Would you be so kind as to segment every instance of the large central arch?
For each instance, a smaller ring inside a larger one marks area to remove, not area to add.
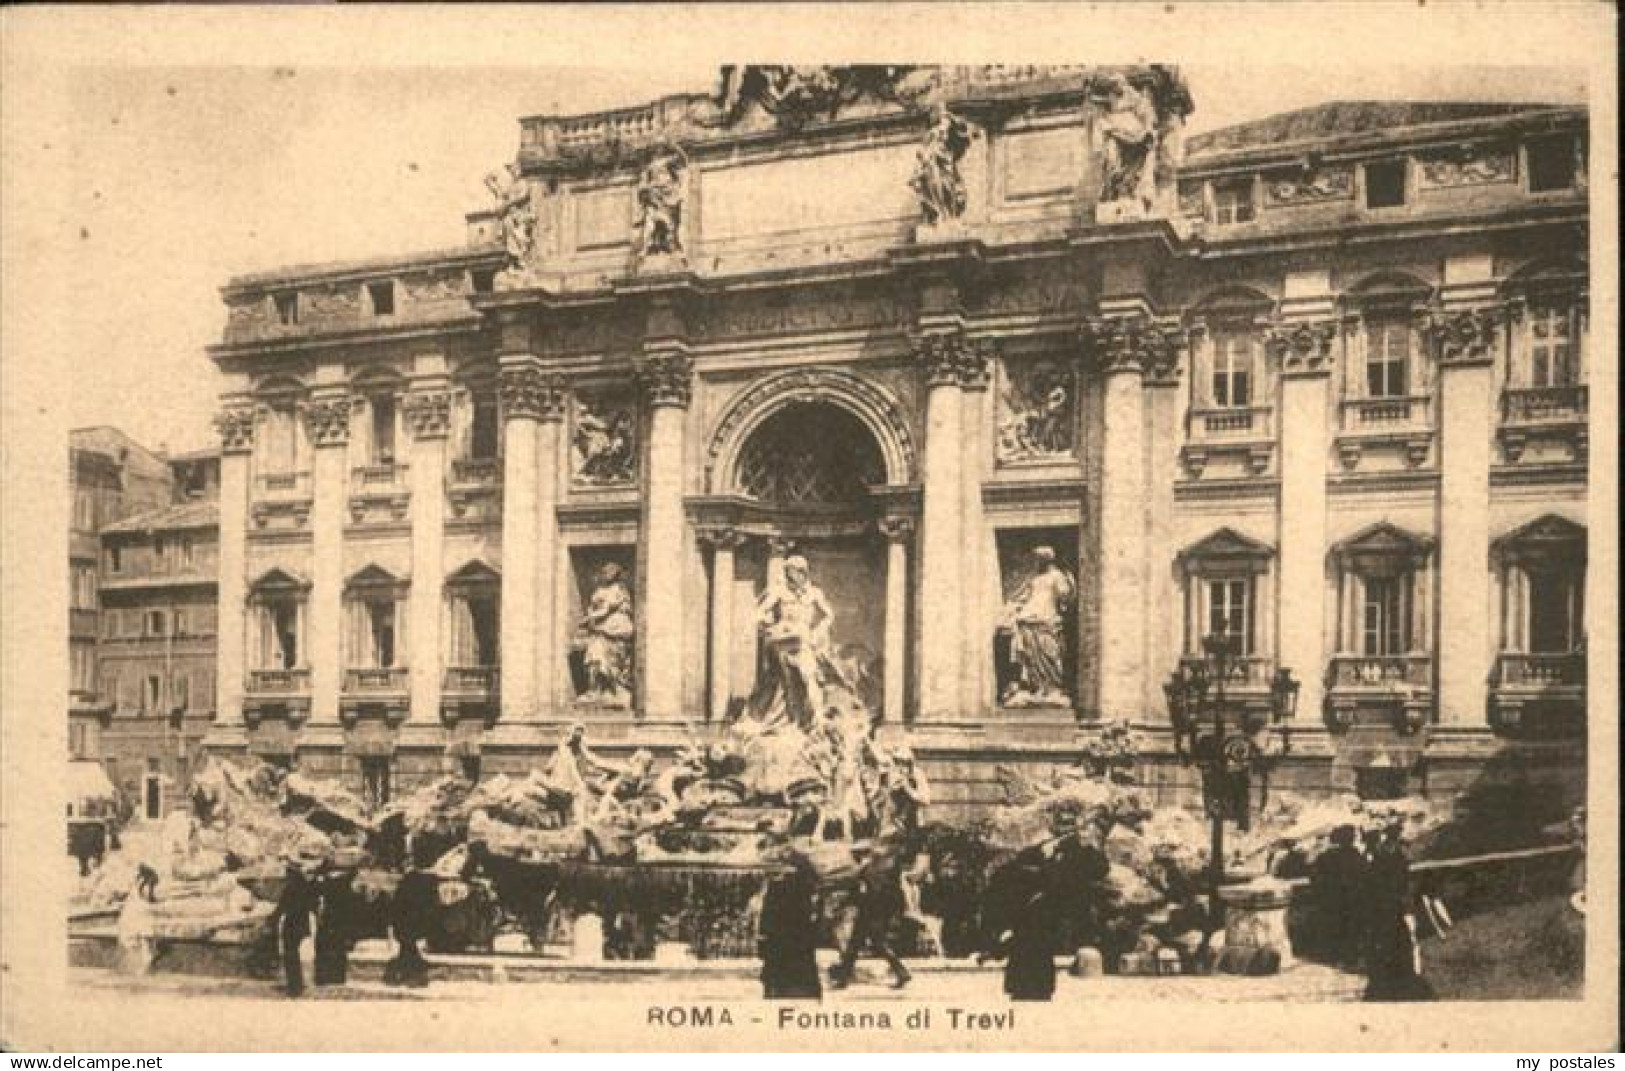
[[[813,368],[789,371],[769,377],[745,390],[728,406],[710,438],[706,458],[705,484],[708,494],[738,493],[736,482],[739,453],[754,431],[770,418],[790,406],[818,402],[839,407],[860,421],[873,437],[884,465],[886,484],[897,485],[913,483],[916,469],[916,453],[913,440],[897,402],[887,391],[852,374],[838,370]]]

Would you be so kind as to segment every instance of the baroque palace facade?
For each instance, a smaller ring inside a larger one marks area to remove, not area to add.
[[[664,754],[739,717],[764,672],[758,600],[803,562],[834,617],[828,655],[872,706],[883,736],[910,742],[947,810],[1000,799],[1000,765],[1036,772],[1073,761],[1091,722],[1125,718],[1137,726],[1159,794],[1194,792],[1195,775],[1174,763],[1162,681],[1214,631],[1234,636],[1245,657],[1235,700],[1263,706],[1279,666],[1303,682],[1282,783],[1308,791],[1454,793],[1503,774],[1578,793],[1584,767],[1587,243],[1586,112],[1547,105],[1332,103],[1184,139],[1192,98],[1172,67],[1124,68],[725,68],[718,90],[601,114],[522,119],[520,147],[460,250],[241,276],[222,289],[229,321],[211,355],[228,381],[222,412],[217,749],[295,762],[380,798],[450,769],[524,771],[579,720],[599,750]]]

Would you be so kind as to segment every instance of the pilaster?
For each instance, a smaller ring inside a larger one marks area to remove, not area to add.
[[[444,521],[446,448],[453,402],[440,357],[421,361],[402,406],[411,441],[410,453],[411,585],[409,591],[408,653],[410,718],[419,724],[433,724],[440,711],[441,691],[444,558]]]
[[[908,545],[915,527],[912,520],[905,518],[885,518],[879,526],[887,541],[887,559],[883,653],[883,683],[882,718],[893,726],[901,724],[905,712],[907,671],[907,627],[909,562]]]
[[[348,473],[347,457],[353,401],[339,384],[329,383],[315,389],[303,413],[312,450],[312,579],[306,648],[311,669],[311,721],[317,724],[331,724],[338,720],[343,668],[342,616],[343,608],[343,533],[347,507]]]
[[[964,392],[959,372],[966,343],[961,333],[936,332],[916,337],[913,348],[926,380],[926,433],[922,459],[923,471],[919,632],[920,654],[920,720],[956,720],[964,695],[964,610],[965,564],[963,448]]]
[[[640,705],[645,717],[662,720],[676,720],[682,717],[684,653],[683,568],[687,535],[683,508],[684,426],[692,389],[692,362],[683,343],[669,338],[647,344],[637,367],[637,379],[649,412],[643,491],[641,596],[638,601]]]
[[[233,729],[241,727],[246,669],[246,535],[255,417],[251,403],[234,399],[221,410],[215,422],[221,441],[216,647],[216,728]]]

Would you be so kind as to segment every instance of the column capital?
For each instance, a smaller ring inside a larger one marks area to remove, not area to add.
[[[214,425],[220,437],[222,454],[238,454],[252,452],[255,424],[255,409],[250,405],[223,407],[214,418]]]
[[[984,389],[988,385],[990,363],[996,348],[995,340],[984,338],[967,338],[961,329],[916,334],[909,339],[914,358],[923,369],[929,386],[955,385],[972,390]]]
[[[566,381],[561,373],[544,371],[533,364],[518,364],[502,367],[499,372],[499,394],[502,411],[506,419],[528,419],[542,421],[562,421],[567,391]]]
[[[346,446],[349,439],[351,414],[355,403],[347,394],[310,399],[303,407],[303,414],[312,446],[319,448]]]
[[[1507,311],[1495,305],[1453,310],[1429,309],[1422,316],[1421,329],[1440,365],[1446,367],[1487,363],[1492,359],[1497,330],[1506,321]]]
[[[1081,330],[1086,354],[1096,369],[1107,375],[1122,373],[1163,378],[1176,374],[1181,332],[1176,328],[1141,313],[1118,316],[1094,316],[1086,319]]]
[[[883,518],[877,522],[877,528],[886,538],[889,542],[897,543],[907,541],[912,535],[916,526],[915,520],[910,517],[893,516]]]
[[[1265,329],[1265,348],[1267,353],[1278,361],[1283,376],[1308,376],[1329,374],[1334,364],[1334,343],[1337,336],[1337,325],[1335,321],[1327,319],[1289,323],[1274,323]]]
[[[402,409],[412,436],[419,440],[444,439],[449,433],[453,394],[448,390],[416,390],[408,392],[403,399]]]
[[[748,542],[748,536],[743,532],[733,527],[710,527],[698,529],[696,533],[699,540],[717,551],[735,551]]]
[[[658,352],[645,353],[636,364],[636,379],[650,408],[668,407],[686,409],[692,399],[693,361],[683,349],[668,348]]]

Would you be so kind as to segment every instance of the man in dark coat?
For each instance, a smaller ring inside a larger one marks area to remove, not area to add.
[[[313,913],[317,910],[317,896],[315,888],[301,863],[295,859],[289,863],[281,894],[270,918],[270,925],[279,938],[284,976],[285,991],[289,996],[298,997],[304,992],[304,984],[300,956],[302,943],[310,934]]]
[[[391,904],[391,928],[398,947],[397,956],[386,966],[385,979],[387,983],[417,987],[427,986],[429,978],[428,964],[421,954],[418,942],[430,935],[438,910],[438,881],[426,868],[421,857],[416,866],[402,877]]]
[[[1314,862],[1311,885],[1318,924],[1316,928],[1323,952],[1335,963],[1342,965],[1357,964],[1364,939],[1365,906],[1362,902],[1368,882],[1368,862],[1356,845],[1356,831],[1352,825],[1343,825],[1334,830],[1330,836],[1331,846]]]
[[[320,898],[315,939],[314,981],[316,985],[343,985],[347,980],[348,956],[356,930],[357,898],[351,886],[354,874],[339,870],[328,870],[318,879],[317,890]]]
[[[1366,946],[1368,985],[1363,999],[1369,1001],[1414,1001],[1432,999],[1432,990],[1420,974],[1417,958],[1409,864],[1402,841],[1401,827],[1391,825],[1377,846],[1369,868],[1367,900],[1370,912]]]
[[[817,903],[818,877],[809,861],[798,853],[792,853],[786,861],[790,870],[773,878],[765,890],[758,923],[758,946],[762,961],[761,977],[764,999],[795,1000],[821,1000],[822,990],[816,958],[820,921]]]
[[[860,872],[855,893],[856,914],[851,934],[838,962],[830,969],[831,988],[844,988],[853,980],[857,958],[866,950],[884,959],[894,974],[894,988],[902,989],[913,977],[890,944],[890,931],[904,911],[904,898],[901,886],[901,863],[894,845],[884,841],[878,843]]]
[[[1005,959],[1004,992],[1013,1001],[1050,1001],[1053,997],[1056,981],[1054,960],[1058,915],[1052,877],[1054,843],[1025,849],[993,875],[988,888],[986,915],[991,946],[978,956],[978,960]]]

